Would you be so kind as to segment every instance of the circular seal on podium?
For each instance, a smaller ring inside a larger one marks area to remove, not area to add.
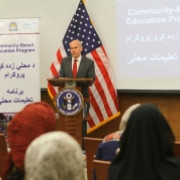
[[[65,116],[73,116],[77,114],[82,110],[84,101],[83,102],[83,97],[81,93],[78,89],[72,88],[62,88],[59,92],[56,97],[56,106],[59,112]]]

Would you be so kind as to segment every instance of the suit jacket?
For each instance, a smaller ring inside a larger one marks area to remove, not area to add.
[[[94,61],[84,56],[83,55],[78,69],[78,71],[76,77],[77,78],[91,78],[95,79],[95,72]],[[73,78],[72,69],[72,56],[67,56],[69,57],[63,58],[60,71],[60,77],[66,77]],[[78,84],[77,82],[77,86],[80,86],[81,88],[82,95],[85,97],[87,97],[89,96],[88,89],[89,84],[85,83],[86,84]]]

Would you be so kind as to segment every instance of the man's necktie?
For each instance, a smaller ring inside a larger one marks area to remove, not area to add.
[[[76,77],[77,71],[77,59],[74,60],[73,69],[73,77]]]

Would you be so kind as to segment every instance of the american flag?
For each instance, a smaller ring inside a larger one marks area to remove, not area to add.
[[[87,126],[88,128],[88,133],[89,133],[96,129],[107,122],[120,115],[117,98],[117,93],[113,81],[113,76],[109,60],[108,59],[104,48],[101,41],[90,20],[88,13],[84,4],[82,0],[80,2],[67,30],[60,46],[57,52],[55,61],[51,64],[50,69],[51,77],[59,76],[59,71],[61,67],[62,58],[66,57],[66,56],[70,55],[69,42],[75,39],[79,39],[83,45],[83,49],[82,54],[94,60],[96,77],[94,83],[89,89],[90,95],[90,99],[91,107],[89,111],[89,117]],[[51,98],[56,97],[58,90],[54,87],[48,83],[48,92]]]

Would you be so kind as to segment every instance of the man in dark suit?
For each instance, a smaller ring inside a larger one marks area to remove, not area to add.
[[[73,40],[69,43],[71,55],[63,59],[62,62],[60,72],[60,77],[70,77],[70,78],[74,77],[73,74],[73,69],[74,61],[78,62],[77,63],[77,73],[75,77],[78,78],[91,78],[95,79],[95,72],[94,61],[82,55],[81,54],[81,53],[83,49],[82,44],[78,39],[74,39],[76,40]],[[82,94],[85,99],[89,97],[88,88],[89,84],[87,83],[80,83],[82,84],[77,84],[77,86],[80,86]],[[84,110],[84,119],[86,119],[88,115],[90,104],[89,102],[85,101]],[[83,121],[83,136],[87,135],[86,134],[86,121]]]
[[[73,76],[72,70],[73,68],[74,60],[77,60],[77,73],[76,78],[91,78],[95,79],[95,74],[94,61],[86,57],[81,55],[81,53],[83,49],[82,45],[80,41],[76,39],[77,40],[74,40],[69,43],[71,55],[63,59],[62,62],[60,72],[60,77],[68,77],[72,78]],[[81,91],[84,98],[85,96],[85,98],[89,96],[88,89],[88,84],[81,84]]]

